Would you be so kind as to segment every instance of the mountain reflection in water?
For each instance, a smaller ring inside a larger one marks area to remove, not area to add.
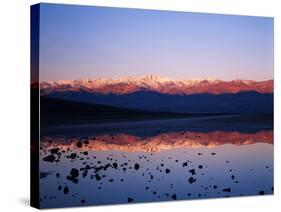
[[[255,133],[226,132],[222,131],[206,132],[191,132],[187,131],[185,132],[177,132],[163,133],[149,137],[142,137],[126,134],[111,134],[100,135],[93,137],[86,137],[82,138],[76,137],[67,138],[61,137],[43,137],[41,140],[41,146],[45,149],[55,148],[66,149],[68,148],[73,149],[78,149],[85,151],[108,151],[115,150],[131,152],[158,152],[178,148],[187,148],[210,147],[214,147],[226,144],[241,145],[260,143],[264,143],[273,144],[273,131],[262,131]],[[77,142],[81,142],[85,143],[81,147],[77,146]]]
[[[273,130],[262,130],[253,132],[225,131],[210,131],[206,132],[182,131],[159,133],[139,136],[135,134],[123,133],[103,133],[83,136],[74,133],[73,136],[59,135],[45,135],[41,137],[40,150],[40,203],[42,208],[62,207],[84,205],[117,204],[131,202],[140,202],[211,198],[236,196],[273,194]]]

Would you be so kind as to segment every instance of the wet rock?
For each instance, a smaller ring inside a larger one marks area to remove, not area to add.
[[[81,203],[84,204],[85,202],[85,200],[81,200]]]
[[[79,176],[79,170],[75,168],[72,168],[71,172],[70,170],[70,175],[75,178]]]
[[[212,152],[211,155],[216,155],[216,153]]]
[[[54,149],[50,149],[50,153],[53,154],[57,154],[59,152],[59,148],[52,148]]]
[[[101,177],[97,174],[95,174],[95,177],[97,181],[100,181],[101,179]]]
[[[66,186],[65,186],[63,191],[65,195],[66,194],[69,192],[69,188]]]
[[[60,191],[62,190],[62,186],[60,184],[58,187],[59,192]]]
[[[176,200],[177,198],[176,194],[174,194],[171,196],[173,200]]]
[[[60,176],[60,174],[58,173],[56,173],[56,177],[59,178]]]
[[[190,169],[189,171],[192,175],[196,175],[195,169]]]
[[[261,190],[260,192],[259,190],[259,195],[264,195],[265,193],[265,192]]]
[[[216,189],[219,187],[216,185],[214,185],[213,188]]]
[[[185,162],[181,165],[184,167],[185,167],[189,164],[186,162]]]
[[[133,198],[130,198],[129,196],[128,201],[129,202],[133,202]]]
[[[115,162],[112,164],[113,168],[117,169],[118,168],[118,164]]]
[[[113,182],[115,180],[113,179],[109,179],[109,182]]]
[[[192,177],[191,176],[188,180],[191,185],[193,183],[196,182],[196,179]]]
[[[75,154],[77,153],[72,153],[72,155],[71,153],[69,157],[72,159],[75,159],[77,155]]]
[[[167,174],[170,173],[170,169],[166,168],[168,169],[165,169],[165,171]]]
[[[231,188],[226,188],[221,191],[225,192],[231,192]]]
[[[82,142],[80,141],[76,143],[76,146],[79,148],[83,147],[82,146]]]
[[[50,156],[45,156],[47,157],[43,158],[43,161],[50,162],[54,162],[56,158],[55,157],[54,155],[48,155]]]
[[[136,163],[134,166],[135,170],[138,170],[140,167],[140,165]]]
[[[198,168],[201,169],[204,167],[201,165],[199,165]]]

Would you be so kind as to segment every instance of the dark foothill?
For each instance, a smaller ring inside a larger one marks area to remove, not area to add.
[[[177,198],[176,194],[174,194],[171,196],[173,200],[176,200]]]
[[[43,157],[43,161],[50,162],[54,162],[56,158],[55,157],[54,155],[50,155],[48,156],[44,158]]]

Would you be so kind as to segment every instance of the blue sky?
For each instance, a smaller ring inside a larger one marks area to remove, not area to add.
[[[182,79],[212,78],[225,80],[240,79],[265,80],[273,78],[273,18],[195,13],[147,10],[84,6],[45,4],[41,4],[40,15],[40,80],[70,80],[86,78],[105,77],[139,76],[149,74],[155,74],[167,77]]]

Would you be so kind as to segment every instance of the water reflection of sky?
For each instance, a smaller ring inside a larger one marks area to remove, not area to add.
[[[270,130],[252,133],[215,131],[211,132],[192,132],[188,131],[161,133],[151,136],[138,136],[126,134],[105,134],[83,137],[45,136],[41,138],[40,163],[40,195],[42,207],[58,207],[99,204],[106,204],[184,199],[213,198],[217,197],[268,194],[273,194],[273,134]]]

